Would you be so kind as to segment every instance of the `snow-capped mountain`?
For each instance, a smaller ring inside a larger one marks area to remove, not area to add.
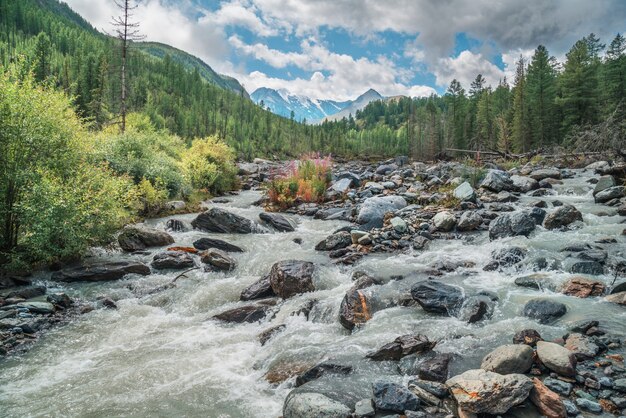
[[[292,94],[283,89],[276,90],[269,88],[259,88],[250,95],[251,99],[258,104],[262,103],[267,109],[276,114],[289,118],[294,111],[294,119],[301,122],[305,119],[309,123],[318,123],[325,119],[341,113],[346,109],[353,108],[352,115],[356,112],[355,104],[357,104],[359,109],[363,108],[370,101],[364,102],[368,99],[376,100],[383,98],[376,91],[370,90],[358,98],[354,101],[338,102],[340,101],[313,99],[308,97]]]
[[[370,88],[368,91],[361,95],[347,106],[342,109],[341,111],[326,117],[325,120],[332,121],[336,121],[340,120],[345,117],[347,118],[351,115],[355,116],[357,111],[357,110],[361,110],[367,106],[370,102],[385,99],[378,92]]]

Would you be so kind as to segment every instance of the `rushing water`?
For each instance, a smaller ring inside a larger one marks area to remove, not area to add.
[[[395,255],[370,255],[354,267],[335,266],[324,253],[313,250],[316,243],[344,224],[299,217],[296,232],[248,235],[212,235],[245,248],[247,252],[233,255],[239,266],[229,273],[191,272],[176,282],[178,287],[144,297],[142,292],[170,282],[178,273],[158,273],[145,277],[128,277],[123,281],[95,284],[47,285],[87,299],[107,294],[117,300],[119,310],[96,310],[43,336],[33,349],[21,356],[12,357],[0,363],[0,417],[54,416],[73,417],[149,416],[175,417],[278,417],[281,413],[283,400],[292,387],[293,379],[273,386],[264,377],[267,372],[284,366],[301,368],[331,358],[355,367],[348,384],[365,391],[372,380],[396,373],[393,365],[363,361],[364,354],[405,333],[421,333],[440,341],[436,350],[458,354],[453,371],[479,367],[481,357],[499,344],[508,343],[515,331],[534,327],[547,339],[562,336],[571,320],[597,319],[614,333],[625,334],[626,309],[597,299],[576,299],[546,289],[542,292],[514,286],[514,278],[531,271],[483,272],[482,267],[490,261],[491,250],[513,245],[528,248],[530,258],[539,256],[560,263],[566,255],[558,250],[569,244],[594,241],[605,236],[616,237],[620,243],[609,246],[611,254],[624,255],[623,218],[614,215],[614,209],[594,204],[586,172],[555,187],[556,195],[540,198],[549,202],[555,199],[575,205],[584,215],[584,226],[567,232],[547,231],[539,226],[530,239],[519,237],[490,243],[485,232],[469,234],[465,240],[435,240],[427,251]],[[336,320],[341,299],[351,285],[351,270],[364,270],[377,277],[406,276],[403,280],[390,281],[377,289],[378,294],[391,300],[410,289],[411,284],[426,277],[421,271],[441,261],[475,263],[475,267],[462,268],[445,276],[444,281],[461,285],[468,294],[480,290],[494,291],[500,299],[492,319],[472,326],[455,319],[427,314],[417,307],[396,306],[376,312],[366,326],[350,335]],[[255,324],[224,324],[209,319],[213,315],[245,303],[237,301],[241,290],[269,271],[274,262],[286,259],[312,260],[318,266],[317,291],[297,296],[282,303],[275,317]],[[554,325],[542,325],[518,315],[525,301],[538,296],[557,299],[568,305],[568,313]],[[261,209],[250,204],[259,198],[258,192],[244,192],[221,206],[255,220]],[[109,260],[139,259],[149,263],[156,250],[144,255],[127,255],[102,251],[95,257]],[[286,329],[261,347],[257,335],[265,329],[284,322]],[[173,234],[177,245],[185,246],[208,234],[196,231]],[[290,315],[312,299],[318,300],[308,320],[302,315]],[[549,273],[555,284],[565,281],[570,275],[557,270]],[[152,226],[163,228],[167,218],[147,222]],[[613,277],[600,275],[599,279],[610,285]],[[295,237],[304,240],[300,246],[292,241]],[[523,197],[521,205],[535,198]]]

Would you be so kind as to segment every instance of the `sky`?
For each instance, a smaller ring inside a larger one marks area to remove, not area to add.
[[[626,0],[355,0],[134,0],[138,5],[133,14],[147,40],[166,43],[199,57],[217,71],[237,78],[250,94],[259,87],[285,89],[291,93],[319,99],[349,100],[372,88],[385,96],[403,95],[427,96],[433,93],[442,94],[455,77],[466,90],[479,72],[493,86],[505,77],[512,82],[516,61],[522,56],[529,59],[537,45],[545,45],[550,53],[562,62],[566,53],[577,40],[593,32],[607,45],[616,34],[626,32]],[[111,17],[119,14],[112,0],[64,0],[101,32],[111,32]]]

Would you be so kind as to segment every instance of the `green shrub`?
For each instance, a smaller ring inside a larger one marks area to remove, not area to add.
[[[182,157],[181,166],[183,171],[193,188],[204,190],[212,194],[221,194],[227,191],[232,190],[237,186],[236,168],[234,164],[234,153],[232,149],[214,136],[201,139],[197,139],[193,141],[191,147],[183,152]]]

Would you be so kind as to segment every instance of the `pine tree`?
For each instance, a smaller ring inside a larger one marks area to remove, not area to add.
[[[52,48],[51,41],[48,35],[44,32],[40,32],[36,39],[34,56],[35,60],[34,69],[34,73],[35,79],[39,82],[44,82],[51,74]]]
[[[605,67],[603,73],[603,85],[604,83],[603,93],[605,105],[604,106],[604,114],[611,115],[620,103],[626,103],[626,40],[621,34],[617,34],[607,50],[605,58]]]
[[[478,150],[490,149],[494,148],[493,123],[492,96],[491,87],[483,89],[478,102],[476,121],[477,132],[475,144],[475,148]]]
[[[523,57],[521,55],[517,63],[515,82],[515,86],[513,90],[513,106],[512,110],[513,116],[511,137],[514,148],[518,151],[527,152],[531,150],[531,139],[529,121],[529,114],[528,103],[526,95],[526,87],[525,64]]]
[[[464,149],[466,146],[466,142],[463,133],[463,124],[465,117],[465,111],[464,107],[465,97],[465,91],[458,80],[454,79],[447,90],[446,95],[448,106],[448,110],[450,114],[450,120],[451,128],[449,128],[451,141],[454,146],[460,149]]]
[[[544,46],[540,45],[535,52],[528,67],[526,84],[531,125],[532,144],[534,148],[541,148],[554,143],[557,137],[556,124],[556,110],[555,106],[556,92],[556,72],[554,68],[554,58],[551,58],[547,50]]]

